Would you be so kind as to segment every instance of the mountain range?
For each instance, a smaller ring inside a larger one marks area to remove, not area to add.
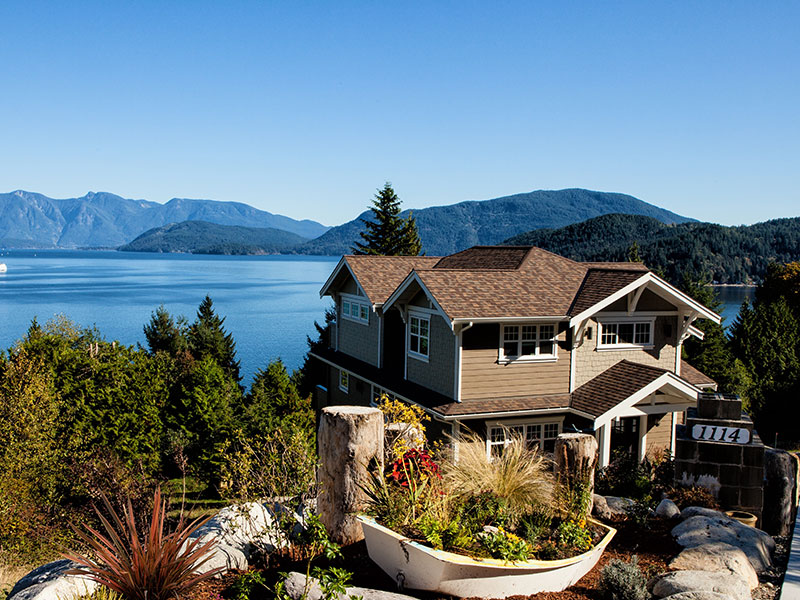
[[[301,221],[257,209],[244,203],[175,198],[164,204],[143,200],[126,199],[110,193],[89,193],[79,198],[55,199],[36,193],[19,190],[9,193],[0,193],[0,247],[116,247],[131,241],[148,229],[189,220],[204,221],[218,224],[280,229],[307,238],[316,238],[330,228],[309,219]]]
[[[467,201],[452,205],[404,211],[401,216],[413,215],[416,221],[424,252],[429,255],[447,255],[475,245],[497,244],[511,236],[539,228],[557,228],[608,213],[638,214],[652,217],[664,223],[680,223],[692,220],[625,194],[592,191],[583,189],[567,189],[554,191],[541,190],[482,201]],[[317,238],[300,246],[296,252],[310,254],[339,255],[349,253],[364,228],[362,219],[369,219],[371,214],[368,210],[355,219],[337,227],[332,228]]]
[[[132,200],[108,193],[89,193],[80,198],[54,199],[33,192],[17,191],[0,195],[0,247],[121,247],[146,251],[182,251],[231,253],[268,252],[338,255],[350,252],[371,213],[367,211],[347,223],[330,228],[314,221],[301,221],[263,211],[242,203],[174,198],[165,204],[142,200]],[[425,254],[446,255],[477,244],[495,244],[512,236],[537,228],[556,228],[608,213],[644,214],[666,224],[687,222],[692,220],[628,195],[576,189],[537,191],[481,201],[470,201],[403,212],[403,216],[414,214]],[[280,237],[275,230],[290,232],[301,238]],[[188,220],[194,224],[183,227],[173,227]],[[239,231],[214,226],[239,226]],[[257,233],[252,229],[269,229],[273,231]],[[149,236],[132,242],[147,231]],[[202,227],[195,222],[206,222]]]

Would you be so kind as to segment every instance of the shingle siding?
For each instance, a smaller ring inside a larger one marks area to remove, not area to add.
[[[341,317],[341,307],[337,307],[338,319],[338,350],[378,367],[379,348],[378,343],[379,317],[371,308],[369,312],[369,324],[364,324]]]
[[[438,314],[431,314],[430,323],[429,357],[427,362],[415,358],[411,356],[407,356],[407,379],[413,382],[431,389],[448,397],[452,398],[454,394],[455,360],[455,336],[446,322]]]
[[[637,348],[621,350],[597,350],[598,341],[597,337],[598,329],[596,320],[592,318],[586,326],[592,328],[593,332],[592,339],[584,338],[583,343],[574,351],[576,363],[575,388],[579,387],[622,360],[626,360],[675,372],[676,356],[677,317],[669,316],[658,316],[654,324],[654,344],[652,348]]]

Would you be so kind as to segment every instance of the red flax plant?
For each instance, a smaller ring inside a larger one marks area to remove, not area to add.
[[[189,523],[181,519],[174,531],[165,531],[166,502],[162,500],[160,489],[155,489],[153,511],[148,532],[141,539],[137,528],[130,499],[123,510],[123,519],[118,515],[106,496],[101,496],[106,510],[110,516],[110,521],[95,507],[98,516],[105,530],[105,535],[88,526],[85,531],[75,529],[76,536],[93,550],[95,559],[70,552],[64,556],[82,565],[70,573],[83,575],[120,594],[127,600],[166,600],[180,596],[199,583],[220,573],[222,569],[216,568],[202,574],[197,573],[198,568],[210,559],[215,540],[202,543],[199,538],[190,539],[191,535],[211,517],[199,518]]]

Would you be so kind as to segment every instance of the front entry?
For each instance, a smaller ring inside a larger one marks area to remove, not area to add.
[[[610,447],[612,455],[619,451],[623,451],[632,456],[637,456],[639,448],[639,437],[640,417],[620,417],[612,421]]]

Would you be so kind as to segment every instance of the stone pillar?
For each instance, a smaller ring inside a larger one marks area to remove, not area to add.
[[[765,453],[765,479],[763,521],[762,529],[771,535],[786,536],[791,534],[795,516],[795,503],[797,480],[797,456],[786,451],[768,448]]]
[[[364,509],[365,495],[360,485],[367,481],[367,470],[371,465],[383,470],[384,438],[384,421],[382,412],[376,408],[353,406],[331,406],[321,410],[318,440],[320,462],[319,477],[318,513],[332,540],[341,545],[347,545],[364,539],[362,529],[354,514]]]
[[[587,514],[591,513],[592,505],[591,499],[593,493],[595,469],[598,459],[598,443],[594,435],[577,433],[566,433],[558,436],[555,445],[555,474],[560,483],[567,485],[571,489],[575,489],[576,484],[588,484],[588,490],[580,490],[588,500]]]

